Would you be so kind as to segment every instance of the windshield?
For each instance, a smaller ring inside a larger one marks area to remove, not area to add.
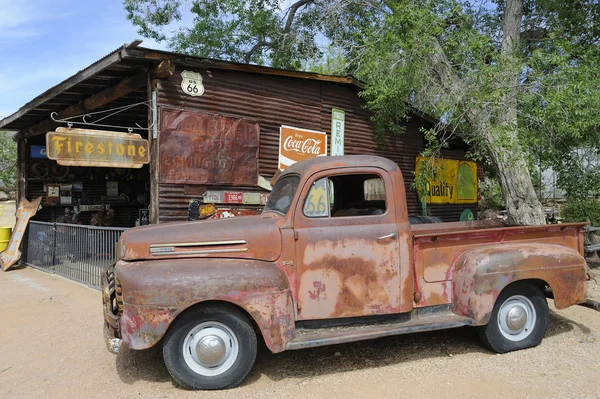
[[[273,211],[283,215],[287,214],[300,181],[300,177],[297,175],[289,175],[281,178],[277,181],[271,193],[268,198],[266,205],[263,212]]]

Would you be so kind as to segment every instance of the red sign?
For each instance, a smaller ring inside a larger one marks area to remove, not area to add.
[[[326,156],[327,152],[327,133],[286,126],[282,126],[280,129],[279,170],[283,170],[297,162],[319,156]]]
[[[224,192],[224,203],[243,203],[243,193],[241,192]]]
[[[255,186],[258,181],[258,161],[260,141],[259,127],[257,123],[217,115],[207,114],[191,111],[165,109],[161,110],[161,126],[159,140],[159,177],[161,183],[199,185],[216,185]]]

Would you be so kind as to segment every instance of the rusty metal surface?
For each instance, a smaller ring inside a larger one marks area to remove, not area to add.
[[[279,257],[281,250],[281,237],[278,226],[282,218],[274,214],[259,215],[228,218],[217,220],[204,220],[192,222],[182,222],[138,227],[126,230],[121,237],[120,243],[126,248],[123,259],[127,260],[160,259],[166,256],[189,257],[222,257],[228,254],[242,258],[274,261]],[[173,248],[173,252],[150,252],[150,245]],[[245,244],[229,244],[207,245],[207,243],[244,240]]]
[[[109,315],[105,322],[133,349],[143,349],[156,344],[178,314],[196,304],[206,301],[225,301],[241,307],[256,321],[270,350],[278,352],[295,346],[295,321],[354,317],[403,313],[428,306],[452,304],[452,311],[465,323],[487,323],[497,297],[505,286],[515,281],[535,279],[549,284],[554,293],[556,307],[561,308],[583,302],[586,296],[586,264],[581,254],[583,250],[582,224],[489,228],[490,223],[454,223],[447,227],[432,225],[412,231],[407,219],[402,173],[393,161],[374,156],[316,158],[290,167],[284,174],[301,173],[303,177],[292,201],[292,206],[285,216],[270,212],[256,216],[185,223],[162,224],[131,229],[123,234],[120,244],[126,248],[124,258],[115,267],[116,287],[122,287],[122,314],[118,323]],[[353,217],[307,218],[303,214],[304,201],[314,181],[324,176],[352,174],[380,175],[384,182],[387,207],[385,214]],[[361,336],[355,334],[349,338],[332,337],[334,343],[339,339],[358,340]],[[400,333],[394,328],[388,332],[374,329],[374,334]],[[105,296],[105,312],[113,309]]]
[[[580,264],[585,265],[582,255],[582,238],[581,234],[584,223],[538,226],[526,226],[485,228],[490,222],[465,222],[450,224],[450,229],[445,228],[443,224],[433,224],[417,228],[413,225],[414,241],[414,267],[417,278],[415,282],[415,296],[416,306],[420,307],[438,305],[453,302],[453,287],[456,282],[455,267],[460,267],[460,257],[482,246],[488,246],[498,243],[510,244],[515,243],[536,245],[542,254],[546,247],[551,253],[557,245],[565,251],[574,251],[579,254]],[[528,260],[523,259],[521,267],[528,268]],[[504,274],[499,273],[498,278],[504,278]],[[546,259],[551,264],[557,263]],[[555,272],[560,273],[560,269]]]
[[[57,161],[60,165],[73,166],[94,166],[128,168],[140,168],[149,162],[149,152],[148,141],[143,139],[139,134],[70,128],[57,128],[55,132],[47,132],[46,137],[47,158]]]
[[[452,287],[454,313],[473,318],[478,325],[486,324],[489,320],[497,297],[504,287],[511,283],[521,280],[540,280],[546,283],[552,288],[555,306],[560,309],[585,301],[587,292],[586,265],[585,260],[578,251],[558,244],[517,242],[500,245],[485,246],[467,251],[458,258],[454,272]]]
[[[294,315],[290,289],[285,274],[272,263],[241,259],[206,259],[201,262],[183,259],[146,262],[116,262],[115,274],[123,290],[123,315],[119,324],[122,339],[133,349],[145,349],[157,343],[167,330],[169,324],[178,314],[192,306],[207,300],[219,300],[234,304],[245,310],[256,322],[270,350],[279,352],[285,349],[285,344],[294,338]],[[165,276],[169,276],[166,285]]]
[[[408,270],[408,251],[406,245],[408,236],[404,233],[398,240],[399,232],[397,220],[406,221],[404,206],[397,210],[392,204],[397,204],[394,198],[398,191],[403,191],[403,185],[392,185],[393,179],[400,173],[395,163],[372,155],[351,157],[331,157],[327,160],[315,158],[309,161],[291,166],[282,175],[297,173],[309,178],[303,181],[303,187],[296,196],[297,201],[294,217],[294,229],[296,236],[296,293],[299,320],[337,318],[401,312],[401,270]],[[374,174],[382,178],[386,187],[388,208],[386,214],[346,218],[309,218],[302,213],[303,201],[315,181],[326,176],[351,173]],[[393,238],[382,240],[378,238],[394,234]],[[401,260],[405,262],[402,268]]]
[[[187,111],[161,108],[160,144],[159,145],[159,161],[160,165],[159,176],[161,183],[223,185],[255,185],[258,180],[259,127],[258,123],[216,115]]]

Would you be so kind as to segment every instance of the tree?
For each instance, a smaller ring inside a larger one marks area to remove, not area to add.
[[[125,0],[128,16],[145,36],[168,41],[173,49],[198,55],[291,68],[297,68],[323,56],[323,47],[330,46],[342,50],[348,71],[366,82],[364,94],[380,134],[395,133],[401,120],[416,108],[436,116],[442,121],[436,129],[438,146],[443,146],[453,135],[459,135],[490,162],[500,183],[510,222],[517,224],[544,224],[544,215],[528,169],[533,156],[558,168],[573,148],[595,135],[600,124],[598,79],[600,59],[597,43],[600,38],[600,7],[595,0],[516,0],[471,2],[464,0],[299,0],[294,2],[271,0],[199,0],[192,3],[193,25],[168,35],[163,32],[186,11],[182,2],[160,2],[156,0]]]
[[[9,133],[0,131],[0,189],[14,190],[16,181],[16,167],[17,151],[16,144],[12,139]]]

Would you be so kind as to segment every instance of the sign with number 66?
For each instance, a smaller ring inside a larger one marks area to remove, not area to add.
[[[202,83],[202,77],[200,73],[189,71],[184,70],[181,74],[182,78],[181,87],[184,93],[193,96],[202,96],[204,92],[204,87]]]

